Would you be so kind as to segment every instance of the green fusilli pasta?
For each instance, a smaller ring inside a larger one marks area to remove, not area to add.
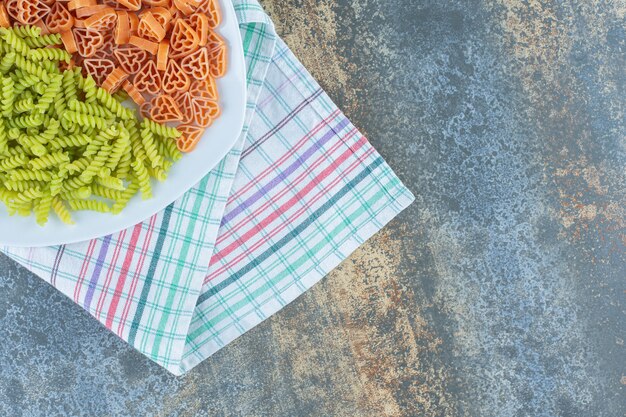
[[[11,29],[14,34],[22,38],[30,37],[35,38],[39,37],[41,33],[41,29],[37,26],[23,25],[17,25]]]
[[[16,53],[12,51],[5,54],[0,61],[0,72],[3,76],[4,75],[8,73],[15,62],[16,57]]]
[[[13,109],[15,113],[22,113],[30,111],[33,107],[34,103],[32,98],[28,97],[30,98],[26,98],[20,99],[21,100],[15,102],[14,107]]]
[[[61,45],[62,43],[61,34],[49,34],[44,36],[24,38],[24,42],[31,48],[40,48],[48,46]]]
[[[71,59],[71,55],[66,51],[61,49],[53,48],[42,48],[38,49],[31,49],[28,54],[28,58],[34,61],[52,60],[55,61],[63,61],[69,63]]]
[[[152,196],[151,178],[164,181],[173,162],[181,157],[173,139],[181,135],[177,130],[146,119],[141,123],[135,113],[120,103],[128,97],[124,92],[111,95],[97,85],[92,76],[82,77],[80,68],[62,71],[60,64],[69,62],[72,56],[63,49],[47,47],[61,44],[60,34],[42,36],[38,27],[20,26],[13,28],[0,28],[0,201],[5,204],[10,214],[25,215],[34,214],[37,223],[45,225],[52,210],[63,223],[72,224],[70,209],[119,213],[138,192],[144,199]],[[111,206],[99,199],[111,200]]]
[[[121,103],[114,98],[105,90],[101,88],[96,88],[96,98],[103,106],[109,110],[118,117],[124,120],[131,120],[134,116],[132,112],[128,109],[124,107]]]
[[[0,171],[8,172],[18,167],[24,166],[28,162],[28,158],[24,155],[17,155],[4,159],[0,159]]]
[[[162,157],[159,153],[158,149],[154,140],[154,135],[149,129],[145,129],[141,131],[141,141],[144,149],[147,156],[147,160],[150,161],[150,167],[154,168],[162,165],[163,161]]]
[[[26,42],[22,38],[17,35],[15,31],[4,28],[0,28],[0,36],[6,43],[10,48],[10,50],[26,56],[30,51],[31,49]]]
[[[62,200],[56,197],[54,197],[52,201],[52,209],[63,223],[70,225],[74,224],[71,215],[69,211]]]
[[[34,170],[41,170],[56,166],[59,166],[64,163],[69,162],[69,157],[67,153],[62,152],[58,151],[35,159],[30,160],[28,163],[30,167]]]
[[[66,119],[77,125],[99,129],[103,129],[109,124],[107,119],[86,114],[76,112],[72,111],[66,111],[63,116]]]
[[[105,203],[99,200],[69,200],[68,203],[71,209],[77,211],[86,210],[98,212],[103,213],[107,213],[111,212],[111,208]]]
[[[147,119],[142,120],[142,128],[147,128],[153,133],[163,138],[173,138],[173,139],[181,137],[181,132],[174,128],[154,122],[153,120]]]

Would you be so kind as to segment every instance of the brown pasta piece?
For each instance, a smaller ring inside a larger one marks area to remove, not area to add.
[[[113,8],[108,7],[92,15],[85,20],[85,26],[89,29],[101,32],[109,32],[115,27],[117,20],[117,14]]]
[[[210,28],[215,28],[220,25],[221,21],[221,14],[220,7],[217,0],[203,0],[198,7],[198,11],[203,13],[207,15],[208,19],[208,23]]]
[[[179,122],[182,118],[182,114],[176,103],[172,97],[166,94],[163,94],[152,98],[152,108],[150,111],[150,115],[153,120],[160,123],[175,122]]]
[[[98,1],[94,0],[70,0],[68,3],[68,9],[71,10],[75,10],[80,8],[92,6],[96,6]]]
[[[181,125],[176,128],[183,134],[177,139],[177,148],[182,152],[186,153],[190,152],[194,149],[201,138],[203,134],[205,129],[201,127],[190,125]]]
[[[168,58],[169,54],[169,40],[163,40],[159,45],[157,56],[157,69],[160,71],[165,71],[167,67]]]
[[[72,30],[69,31],[61,33],[61,39],[65,49],[70,53],[76,53],[78,49],[77,48],[77,44]]]
[[[98,85],[102,85],[106,78],[112,73],[115,68],[115,65],[113,61],[109,59],[96,57],[92,57],[90,58],[85,58],[82,63],[83,72],[85,76],[91,75]]]
[[[141,37],[132,35],[129,39],[129,44],[137,47],[153,55],[156,55],[158,48],[158,43],[150,41]]]
[[[194,79],[203,80],[210,76],[211,60],[207,48],[202,47],[195,52],[182,58],[180,66],[188,75]]]
[[[175,60],[170,59],[167,65],[166,70],[163,76],[162,83],[162,89],[167,93],[171,94],[177,92],[187,91],[190,85],[191,81]]]
[[[116,12],[117,14],[117,24],[114,31],[114,40],[116,45],[122,45],[128,43],[130,36],[130,24],[129,19],[128,12],[120,10]]]
[[[187,16],[191,14],[195,11],[196,7],[194,2],[183,0],[173,0],[173,4],[176,9],[180,11],[183,15]]]
[[[188,92],[183,92],[172,95],[177,104],[180,110],[182,115],[181,122],[185,124],[193,123],[194,119],[194,112],[193,99],[192,95]]]
[[[152,107],[152,105],[151,101],[145,101],[144,103],[140,105],[140,113],[144,118],[148,118],[152,117],[150,115]]]
[[[141,93],[130,81],[127,80],[123,82],[122,87],[128,94],[129,96],[138,106],[142,106],[146,101],[144,97]]]
[[[172,20],[172,15],[169,10],[164,7],[155,7],[145,11],[152,13],[154,17],[164,28],[167,32],[171,28]]]
[[[63,3],[56,1],[52,6],[49,14],[45,18],[45,23],[48,29],[52,33],[60,33],[65,32],[70,30],[74,24],[74,18],[67,8]]]
[[[177,19],[174,24],[170,38],[170,57],[176,59],[194,52],[198,48],[199,40],[197,33],[182,19]]]
[[[7,13],[13,20],[17,20],[18,18],[18,0],[7,0],[4,4],[7,11]]]
[[[130,74],[137,74],[150,58],[147,52],[134,46],[126,45],[122,47],[116,48],[113,53],[121,68],[126,72]]]
[[[207,127],[211,125],[213,121],[220,115],[220,109],[218,103],[215,101],[197,98],[193,100],[194,110],[194,121],[198,126]]]
[[[99,12],[111,7],[105,4],[97,4],[99,5],[83,7],[75,10],[76,17],[80,19],[83,19],[91,16]]]
[[[156,67],[156,65],[153,60],[148,60],[140,70],[135,76],[133,81],[135,85],[139,91],[151,94],[158,94],[161,89],[161,76]]]
[[[205,46],[208,42],[209,25],[207,16],[203,13],[200,12],[189,15],[185,20],[191,28],[195,30],[198,35],[199,41],[199,46]]]
[[[85,28],[79,28],[75,27],[72,31],[73,32],[78,52],[81,56],[87,58],[93,56],[100,47],[102,47],[104,40],[103,36],[99,32]]]
[[[169,0],[143,0],[143,4],[153,7],[167,7],[169,4]]]
[[[138,35],[141,37],[157,43],[161,41],[165,37],[166,31],[164,27],[157,20],[152,13],[149,11],[143,14],[139,22],[138,31]]]
[[[127,8],[128,10],[137,11],[141,8],[141,0],[117,0],[117,2]]]
[[[0,2],[0,27],[4,27],[6,28],[11,27],[10,17],[9,16],[6,8],[3,2]]]
[[[50,11],[50,7],[44,3],[37,0],[17,0],[17,20],[21,23],[27,25],[32,25],[37,22],[41,21]]]
[[[215,79],[209,76],[206,80],[196,80],[192,81],[189,91],[193,98],[201,98],[209,100],[217,101],[219,96]]]
[[[139,20],[138,16],[134,13],[128,13],[130,31],[130,35],[133,35],[137,33],[138,26],[139,22]]]
[[[212,77],[216,78],[220,78],[225,74],[227,67],[227,63],[226,48],[224,44],[223,44],[210,51],[210,73]]]
[[[117,92],[124,82],[128,79],[129,75],[120,68],[115,68],[106,78],[101,87],[111,94]]]

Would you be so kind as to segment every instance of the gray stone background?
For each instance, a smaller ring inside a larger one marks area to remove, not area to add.
[[[206,416],[626,416],[626,354],[625,350],[626,238],[625,124],[626,0],[515,1],[509,0],[264,0],[282,36],[337,103],[372,142],[417,197],[417,202],[304,296],[181,378],[173,377],[117,339],[65,297],[5,257],[0,256],[0,416]]]

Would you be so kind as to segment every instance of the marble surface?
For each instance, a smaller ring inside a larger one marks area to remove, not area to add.
[[[184,376],[177,379],[138,354],[58,292],[0,254],[0,415],[5,416],[432,416],[579,416],[614,417],[626,415],[626,351],[625,345],[626,236],[625,125],[626,3],[622,0],[518,1],[502,0],[264,0],[280,34],[350,118],[362,130],[417,197],[418,201],[304,296]]]

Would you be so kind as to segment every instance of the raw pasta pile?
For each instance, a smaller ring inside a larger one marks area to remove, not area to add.
[[[0,25],[7,27],[14,23],[39,26],[43,33],[60,34],[65,49],[73,55],[73,64],[83,67],[83,75],[91,75],[99,86],[112,94],[122,88],[140,108],[143,115],[161,123],[173,123],[183,134],[177,141],[178,149],[186,153],[195,147],[203,132],[220,113],[215,78],[223,76],[226,70],[226,46],[222,39],[212,30],[219,25],[221,19],[217,0],[74,0],[66,1],[44,0],[7,0],[0,4]]]
[[[165,126],[146,118],[140,123],[134,111],[122,106],[120,97],[114,97],[97,85],[91,76],[84,78],[78,68],[62,70],[70,61],[70,54],[62,49],[51,47],[61,44],[61,36],[57,34],[41,36],[39,27],[0,28],[0,199],[7,207],[10,214],[30,215],[34,211],[38,224],[46,224],[50,212],[54,211],[63,222],[72,223],[70,210],[86,210],[119,213],[134,195],[140,192],[143,198],[151,197],[151,176],[162,182],[173,162],[181,157],[174,140],[181,135],[175,128]]]

